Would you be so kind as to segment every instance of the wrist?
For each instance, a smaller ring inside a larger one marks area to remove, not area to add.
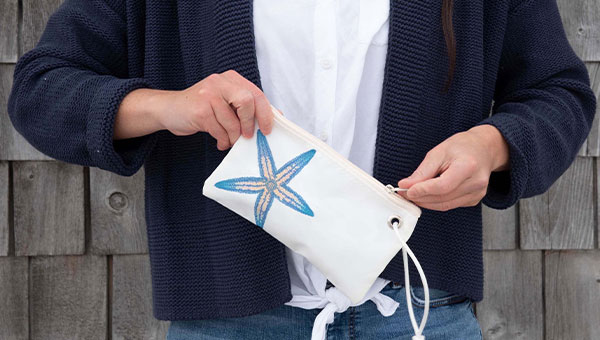
[[[168,114],[169,110],[169,103],[172,103],[171,97],[174,91],[163,90],[147,89],[143,89],[148,91],[142,95],[145,103],[146,113],[152,127],[155,131],[162,130],[166,128],[164,122],[165,118]]]
[[[162,117],[169,102],[166,98],[168,91],[141,88],[132,91],[125,96],[120,104],[115,118],[113,139],[123,139],[137,137],[149,134],[163,129],[162,122]]]
[[[476,135],[486,148],[492,157],[491,163],[491,171],[499,171],[508,170],[510,165],[509,154],[509,146],[502,134],[496,127],[490,124],[482,124],[473,127],[467,131]]]

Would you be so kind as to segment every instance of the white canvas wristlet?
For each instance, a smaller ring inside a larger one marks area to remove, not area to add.
[[[424,339],[422,333],[426,323],[429,309],[429,292],[424,273],[418,261],[406,243],[410,237],[421,214],[420,208],[395,192],[403,189],[386,186],[343,157],[327,144],[288,120],[273,107],[274,121],[272,132],[266,136],[255,125],[255,132],[252,138],[239,138],[219,165],[206,180],[203,186],[203,194],[216,201],[255,224],[291,249],[303,256],[326,276],[354,305],[361,300],[393,257],[402,249],[404,267],[407,305],[416,340]],[[408,264],[409,255],[420,274],[425,293],[425,308],[421,324],[417,325],[411,303]]]

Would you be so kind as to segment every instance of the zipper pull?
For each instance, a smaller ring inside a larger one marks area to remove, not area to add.
[[[390,184],[387,184],[386,187],[388,190],[388,192],[393,193],[400,191],[406,191],[409,189],[405,188],[402,188],[394,187]]]

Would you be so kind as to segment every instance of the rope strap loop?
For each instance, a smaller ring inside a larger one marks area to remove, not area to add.
[[[422,334],[426,324],[429,311],[429,290],[426,278],[422,268],[416,257],[409,247],[404,241],[400,235],[398,226],[399,224],[399,219],[397,218],[391,223],[397,237],[400,241],[402,245],[402,251],[404,268],[406,300],[410,318],[415,334],[412,338],[412,340],[425,340],[425,338]],[[408,255],[415,265],[420,276],[423,286],[425,294],[425,304],[423,317],[422,317],[420,326],[418,326],[414,315],[413,307],[411,302],[409,273],[408,262]]]

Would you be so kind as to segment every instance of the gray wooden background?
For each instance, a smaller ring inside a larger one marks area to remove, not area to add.
[[[151,287],[143,207],[143,171],[131,177],[122,177],[97,169],[71,165],[49,159],[32,148],[13,130],[5,110],[16,59],[36,44],[49,16],[62,0],[0,0],[0,340],[27,339],[164,339],[168,323],[153,319],[151,308]],[[494,210],[484,207],[485,299],[475,307],[486,339],[600,339],[600,254],[598,238],[598,158],[600,150],[599,121],[595,121],[593,130],[573,165],[545,194],[520,201],[518,205],[506,210]],[[587,64],[596,94],[600,96],[600,0],[559,0],[565,28],[574,49]]]

